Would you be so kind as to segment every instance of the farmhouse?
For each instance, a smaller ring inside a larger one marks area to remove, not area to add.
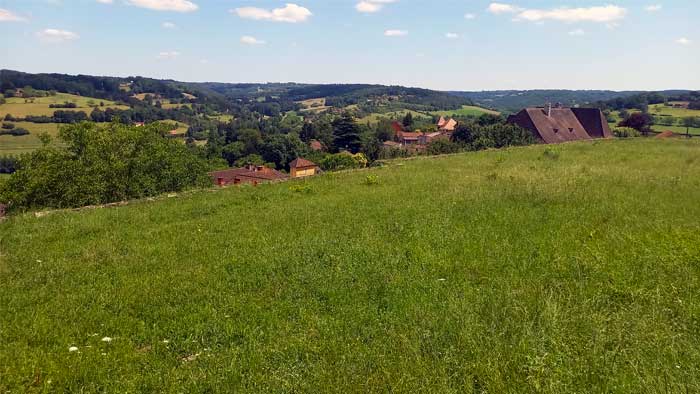
[[[445,119],[445,118],[441,116],[437,124],[438,131],[443,132],[450,132],[448,133],[454,132],[456,127],[458,124],[458,122],[451,118],[449,119]]]
[[[298,158],[289,163],[290,169],[290,174],[291,178],[296,178],[317,175],[319,167],[314,163],[306,159],[302,158]]]
[[[274,169],[263,166],[248,165],[248,166],[240,168],[233,168],[225,170],[211,172],[208,174],[216,185],[223,186],[234,184],[249,183],[255,185],[266,182],[278,181],[288,179],[287,175]]]
[[[547,144],[559,143],[571,141],[613,137],[610,128],[601,110],[594,108],[566,108],[558,107],[554,108],[550,106],[546,108],[526,108],[514,115],[509,116],[507,122],[529,130],[535,138]]]

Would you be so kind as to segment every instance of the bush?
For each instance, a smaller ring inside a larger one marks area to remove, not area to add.
[[[9,130],[14,129],[15,127],[15,125],[11,123],[2,123],[2,129]]]
[[[65,145],[61,147],[45,146],[19,159],[16,172],[1,186],[0,200],[9,202],[13,209],[38,208],[64,208],[107,203],[183,190],[195,186],[209,185],[211,181],[207,175],[207,163],[189,150],[183,143],[165,138],[166,129],[156,124],[143,127],[132,127],[117,123],[109,124],[106,128],[92,123],[80,123],[61,129],[58,137]]]
[[[367,175],[364,182],[365,184],[370,186],[379,184],[379,177],[376,175]]]
[[[355,155],[345,152],[336,154],[328,155],[320,161],[319,165],[323,170],[328,171],[333,171],[351,169],[360,168],[364,166],[356,159]],[[364,158],[364,165],[365,167],[367,162],[363,154],[358,154]]]
[[[622,138],[631,138],[638,137],[641,135],[639,131],[633,128],[629,127],[618,127],[613,130],[613,133],[615,137]]]
[[[0,135],[4,135],[21,136],[30,134],[30,133],[27,129],[21,128],[11,128],[13,129],[5,130],[0,130]]]

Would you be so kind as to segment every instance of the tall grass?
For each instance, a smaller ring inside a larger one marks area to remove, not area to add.
[[[0,391],[61,392],[493,392],[700,392],[700,146],[692,140],[639,140],[565,144],[554,149],[540,146],[399,161],[377,169],[325,175],[302,182],[302,188],[289,183],[207,191],[116,208],[14,217],[0,224]],[[368,174],[379,180],[368,187]]]

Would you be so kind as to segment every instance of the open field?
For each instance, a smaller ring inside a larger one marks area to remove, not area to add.
[[[671,116],[679,118],[688,117],[700,117],[700,110],[695,110],[683,108],[676,108],[664,105],[665,104],[654,104],[649,106],[649,114],[660,116],[665,116],[663,115]]]
[[[486,113],[498,115],[499,112],[475,106],[471,106],[465,105],[461,109],[457,110],[433,111],[432,114],[440,116],[479,116]]]
[[[372,113],[364,117],[357,119],[357,122],[364,124],[368,123],[374,124],[379,122],[380,118],[399,120],[403,119],[408,112],[410,112],[415,120],[422,118],[432,118],[424,113],[410,110],[400,110],[402,111],[397,111],[382,113]]]
[[[42,144],[39,139],[39,134],[46,133],[55,138],[57,135],[60,124],[54,123],[45,123],[45,124],[26,122],[11,122],[18,128],[23,128],[28,130],[30,134],[22,136],[0,135],[0,156],[13,155],[30,152],[40,147]]]
[[[129,106],[119,105],[111,101],[94,98],[78,96],[64,93],[58,93],[54,96],[30,98],[26,99],[13,97],[7,99],[7,103],[0,105],[0,117],[4,118],[5,114],[10,114],[16,117],[24,117],[28,115],[41,116],[52,116],[54,112],[58,110],[69,111],[83,111],[89,115],[93,110],[88,103],[92,102],[97,105],[101,102],[105,104],[104,107],[99,107],[103,110],[107,108],[122,109],[129,109]],[[49,104],[61,104],[65,102],[71,102],[76,104],[78,108],[49,108]]]
[[[700,384],[700,203],[700,141],[634,139],[530,147],[391,162],[387,167],[363,171],[327,174],[307,181],[196,192],[114,208],[55,213],[39,218],[31,214],[12,217],[0,225],[0,392],[427,392],[444,393],[699,392]],[[367,174],[377,175],[378,184],[366,184]]]
[[[166,125],[172,126],[172,125],[176,126],[175,130],[177,135],[184,135],[187,131],[189,129],[189,125],[185,123],[172,120],[161,120],[163,121],[159,121],[156,123],[168,124]]]

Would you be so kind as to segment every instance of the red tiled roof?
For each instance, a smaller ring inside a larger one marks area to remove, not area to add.
[[[404,131],[404,127],[399,122],[393,121],[391,124],[391,126],[394,132],[397,133],[402,132]]]
[[[312,167],[316,167],[318,166],[314,163],[304,158],[298,158],[294,160],[289,164],[290,168],[297,168]]]
[[[263,166],[249,166],[251,167],[233,168],[225,170],[210,172],[208,174],[215,183],[220,183],[219,180],[224,184],[237,183],[236,181],[241,182],[260,182],[280,180],[289,178],[287,175],[274,169]]]
[[[323,146],[321,142],[317,140],[311,140],[309,144],[310,148],[315,151],[319,151],[323,150]]]

